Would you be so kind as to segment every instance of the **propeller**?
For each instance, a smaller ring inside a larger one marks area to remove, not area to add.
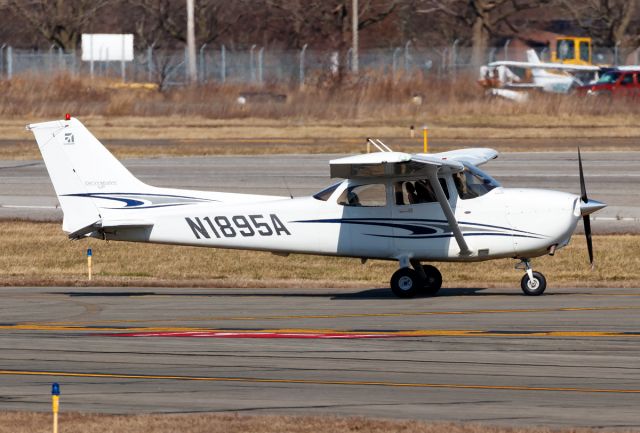
[[[587,195],[582,164],[580,149],[578,146],[579,171],[581,194],[581,214],[583,218],[583,222],[591,268],[594,269],[593,249],[591,228],[590,221],[590,214],[607,206],[606,204],[593,200],[589,200]]]

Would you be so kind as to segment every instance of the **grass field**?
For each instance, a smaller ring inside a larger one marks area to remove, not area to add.
[[[162,117],[119,117],[83,116],[78,117],[117,157],[187,156],[228,154],[319,153],[360,153],[365,151],[366,137],[380,138],[397,151],[422,152],[422,123],[417,125],[415,136],[411,138],[408,120],[348,121],[279,120],[250,118],[246,119],[215,120],[197,117],[186,120],[180,116]],[[576,145],[588,146],[589,150],[637,150],[636,138],[640,139],[640,127],[634,119],[595,116],[572,120],[569,124],[561,119],[527,115],[512,115],[506,123],[502,117],[488,116],[435,117],[424,120],[429,126],[429,140],[431,151],[443,151],[462,146],[476,146],[493,147],[500,151],[514,151],[575,150]],[[62,117],[63,113],[51,118],[19,117],[0,121],[0,159],[38,159],[40,156],[32,134],[24,129],[25,124]]]
[[[0,159],[33,159],[39,156],[32,135],[23,129],[26,124],[46,120],[61,119],[67,111],[82,120],[100,140],[108,142],[111,150],[119,157],[182,155],[293,153],[351,153],[364,151],[365,137],[381,138],[396,150],[421,150],[421,127],[428,124],[430,140],[436,150],[448,150],[447,140],[469,140],[467,144],[494,147],[501,151],[546,150],[545,141],[569,140],[572,147],[585,141],[594,150],[632,150],[638,147],[633,139],[640,138],[640,126],[637,121],[640,105],[632,101],[606,100],[547,94],[534,95],[529,104],[515,104],[509,101],[486,98],[474,79],[442,80],[419,76],[394,81],[385,76],[364,73],[359,79],[340,82],[312,81],[302,89],[297,86],[206,85],[173,89],[164,93],[127,87],[117,88],[111,82],[66,76],[19,76],[10,81],[0,79],[0,138]],[[275,102],[269,98],[253,100],[250,96],[245,106],[237,103],[238,96],[247,92],[286,95],[285,102]],[[413,124],[417,135],[412,141],[409,130]]]
[[[252,416],[233,414],[144,415],[105,415],[66,413],[60,414],[60,431],[66,433],[158,433],[177,432],[200,433],[239,433],[243,432],[262,433],[351,433],[356,432],[379,433],[403,432],[410,433],[591,433],[603,431],[601,429],[577,428],[517,427],[493,426],[481,424],[432,423],[417,421],[387,420],[357,417],[313,416]],[[42,413],[10,412],[0,412],[0,433],[28,433],[49,431],[51,427],[51,415]],[[632,431],[628,430],[618,430],[618,432]]]
[[[75,241],[68,240],[57,224],[14,221],[1,221],[0,228],[3,249],[0,258],[0,285],[97,286],[251,287],[388,287],[389,278],[397,267],[395,262],[370,261],[363,265],[356,259],[294,255],[285,257],[259,252],[99,241],[94,239]],[[640,236],[632,235],[594,236],[597,266],[593,272],[589,267],[584,237],[576,235],[570,245],[553,256],[534,260],[534,268],[547,276],[550,287],[573,286],[636,287],[640,284]],[[514,270],[515,260],[504,259],[490,262],[460,264],[444,263],[438,265],[444,277],[444,287],[489,287],[494,286],[518,287],[522,272]],[[93,248],[94,277],[90,284],[87,280],[85,251],[88,247]]]

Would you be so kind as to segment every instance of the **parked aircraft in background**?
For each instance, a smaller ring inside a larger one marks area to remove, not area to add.
[[[527,51],[527,62],[515,61],[497,61],[481,67],[479,83],[486,89],[488,94],[514,100],[518,102],[522,102],[528,100],[528,92],[534,90],[552,93],[568,93],[575,88],[594,79],[600,71],[602,67],[591,65],[583,65],[559,63],[541,62],[535,51],[531,49]],[[517,68],[525,71],[523,75],[528,78],[522,78],[511,70]]]
[[[391,278],[391,289],[399,297],[410,297],[421,293],[433,295],[441,288],[442,277],[437,268],[422,262],[473,262],[509,257],[519,260],[518,267],[525,270],[520,286],[526,295],[541,295],[546,289],[546,278],[531,268],[531,258],[553,253],[568,244],[579,220],[583,218],[590,260],[593,264],[589,214],[604,207],[603,203],[588,199],[579,152],[579,170],[582,195],[536,189],[507,189],[477,167],[499,156],[495,150],[483,148],[458,150],[431,154],[413,154],[394,152],[381,142],[371,140],[380,152],[346,157],[329,161],[331,177],[344,179],[312,196],[299,198],[162,188],[146,185],[131,174],[78,120],[67,115],[67,119],[27,125],[35,136],[64,214],[62,229],[74,240],[89,236],[106,240],[141,242],[269,251],[279,253],[302,253],[397,261],[400,267]]]

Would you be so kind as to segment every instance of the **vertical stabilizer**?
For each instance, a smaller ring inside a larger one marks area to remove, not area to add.
[[[69,233],[76,232],[99,221],[101,216],[93,198],[95,194],[122,192],[144,192],[150,188],[132,175],[91,133],[78,119],[71,119],[31,124],[26,128],[33,132],[51,179],[64,214],[63,230]]]

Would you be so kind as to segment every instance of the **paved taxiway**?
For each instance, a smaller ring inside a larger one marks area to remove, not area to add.
[[[330,183],[328,161],[337,155],[260,155],[256,156],[230,156],[128,159],[124,164],[143,181],[156,186],[236,192],[298,196],[313,193]],[[636,187],[640,179],[640,152],[584,152],[584,166],[588,191],[591,198],[607,202],[610,206],[594,215],[594,232],[640,232],[640,188]],[[42,161],[0,161],[0,218],[61,219],[61,214],[54,192]],[[580,193],[576,152],[545,152],[541,153],[502,153],[498,159],[487,164],[484,168],[507,187],[538,187]]]
[[[129,413],[160,412],[237,411],[241,413],[321,413],[517,424],[577,425],[621,427],[640,425],[640,289],[550,289],[548,295],[536,298],[520,296],[518,289],[445,289],[439,298],[394,299],[387,289],[352,290],[270,289],[0,288],[0,402],[3,410],[50,410],[49,385],[56,380],[62,387],[62,410]]]

